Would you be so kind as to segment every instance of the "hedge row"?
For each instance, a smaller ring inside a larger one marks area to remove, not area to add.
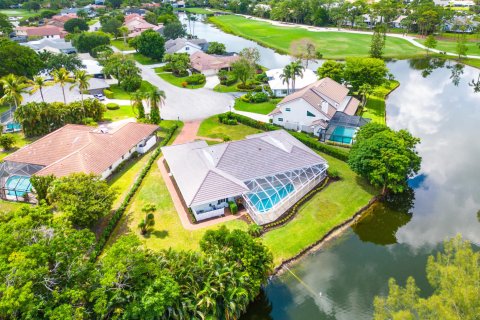
[[[107,226],[103,231],[98,241],[92,254],[92,259],[96,259],[101,253],[111,234],[122,217],[131,201],[138,190],[143,180],[160,154],[161,152],[161,147],[165,146],[170,140],[174,134],[178,127],[176,124],[169,129],[165,137],[153,153],[145,166],[127,194],[125,198],[120,206],[115,212],[111,218]]]
[[[314,139],[304,133],[288,130],[293,136],[312,149],[322,152],[338,159],[347,162],[349,155],[349,149],[341,149],[337,147],[331,146]],[[228,112],[224,114],[229,118],[234,119],[238,122],[243,124],[260,130],[267,131],[271,131],[280,129],[280,127],[272,124],[261,122],[239,114]]]
[[[279,227],[290,221],[297,213],[299,208],[304,204],[310,200],[314,195],[320,191],[325,188],[329,181],[329,177],[326,177],[321,185],[315,188],[310,191],[292,206],[281,218],[274,221],[263,226],[262,234],[264,233],[271,230],[271,229]]]

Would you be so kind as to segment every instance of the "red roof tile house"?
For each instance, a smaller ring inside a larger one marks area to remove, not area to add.
[[[129,33],[128,37],[135,37],[139,35],[144,31],[149,30],[160,31],[163,27],[163,25],[155,25],[150,23],[145,20],[138,14],[133,14],[127,15],[125,18],[124,26],[126,26],[129,31]]]
[[[333,116],[338,112],[344,113],[349,116],[354,116],[357,110],[360,101],[354,97],[348,95],[349,91],[346,87],[329,78],[324,78],[308,86],[285,97],[269,115],[272,119],[273,123],[291,130],[300,130],[318,135],[322,129],[326,129]]]
[[[0,198],[9,200],[22,201],[34,201],[29,178],[33,175],[43,176],[50,175],[60,177],[79,172],[98,175],[103,179],[107,178],[121,163],[131,157],[135,152],[144,153],[151,149],[156,142],[156,132],[158,127],[154,125],[130,122],[113,129],[109,129],[102,127],[97,128],[81,125],[67,125],[53,132],[7,156],[0,166]]]
[[[67,13],[69,14],[61,15],[54,15],[47,23],[47,25],[51,25],[59,27],[63,29],[64,24],[68,21],[75,18],[79,18],[78,17],[76,13]]]
[[[16,32],[17,36],[35,37],[46,38],[64,38],[67,33],[62,27],[51,25],[47,25],[39,27],[17,27]]]
[[[230,56],[225,56],[211,55],[207,54],[202,51],[198,51],[190,56],[190,60],[192,68],[206,76],[216,75],[220,70],[225,69],[230,69],[232,64],[240,58],[236,55]]]

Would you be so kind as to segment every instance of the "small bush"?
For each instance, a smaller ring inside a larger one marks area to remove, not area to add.
[[[14,136],[10,134],[5,134],[0,136],[0,144],[5,151],[12,149],[12,148],[15,143],[15,136]]]
[[[223,141],[226,142],[231,141],[231,138],[228,136],[223,136]]]
[[[195,85],[203,84],[206,82],[206,78],[205,75],[197,73],[198,74],[193,74],[188,77],[187,76],[186,82],[187,80],[188,84]]]
[[[268,78],[265,72],[261,72],[263,73],[258,74],[255,76],[255,80],[259,82],[266,83],[268,82]]]
[[[265,102],[269,100],[269,98],[267,94],[262,92],[259,92],[252,95],[252,99],[254,103],[260,103]]]
[[[106,108],[109,110],[116,110],[120,109],[120,106],[118,104],[114,103],[108,103],[107,105],[106,103]]]
[[[258,237],[262,234],[263,228],[255,223],[254,223],[250,225],[249,225],[248,229],[248,233],[253,237]]]
[[[335,169],[330,169],[330,167],[327,171],[328,176],[333,179],[337,180],[341,179],[341,175],[339,171]]]
[[[245,84],[241,83],[237,85],[237,90],[242,91],[250,91],[254,90],[256,86],[253,84],[248,84],[250,83]]]
[[[228,203],[231,213],[233,214],[237,214],[238,212],[238,208],[237,204],[233,201],[231,201]]]
[[[111,99],[115,98],[114,97],[114,93],[111,91],[107,89],[104,89],[103,91],[106,98]]]
[[[181,85],[184,89],[185,88],[188,86],[188,82],[187,81],[183,81],[182,83],[181,81]]]

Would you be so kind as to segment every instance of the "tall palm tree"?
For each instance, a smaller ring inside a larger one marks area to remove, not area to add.
[[[39,91],[41,96],[42,102],[45,102],[43,92],[43,88],[48,87],[46,86],[50,86],[53,84],[49,81],[47,81],[41,76],[36,76],[32,79],[34,80],[30,80],[29,83],[32,87],[32,88],[29,92],[29,94],[33,94],[38,91]]]
[[[160,122],[160,106],[162,106],[166,97],[164,91],[155,88],[151,90],[148,94],[148,98],[150,103],[150,118],[151,122],[156,124]]]
[[[292,92],[295,92],[295,87],[296,77],[303,77],[304,66],[302,65],[301,61],[295,61],[290,64],[291,75],[292,85]]]
[[[140,90],[138,90],[130,94],[131,98],[131,104],[133,111],[137,114],[137,118],[140,119],[144,119],[145,117],[145,110],[143,104],[143,99],[146,98],[146,93]]]
[[[290,81],[292,77],[292,74],[291,65],[288,65],[284,67],[282,74],[280,74],[280,78],[282,79],[282,83],[285,84],[286,82],[287,86],[287,95],[291,92],[289,91],[290,85]]]
[[[0,102],[14,102],[15,108],[16,110],[23,100],[22,93],[27,93],[28,91],[27,89],[29,85],[28,83],[28,79],[22,76],[17,76],[13,74],[10,74],[0,79],[0,85],[4,91],[4,95],[0,98]]]
[[[84,70],[76,70],[74,73],[73,83],[70,89],[71,91],[74,87],[78,87],[81,94],[81,95],[82,107],[83,105],[83,100],[84,102],[83,96],[83,92],[89,88],[90,86],[89,80],[93,77],[92,76],[87,74],[88,73]]]
[[[57,69],[52,71],[51,74],[53,76],[54,82],[55,83],[60,85],[62,89],[63,99],[64,97],[64,102],[66,105],[66,98],[64,88],[67,82],[68,83],[72,83],[75,81],[74,80],[70,75],[69,71],[62,67],[63,68]]]
[[[129,32],[129,29],[125,26],[121,26],[118,30],[122,35],[125,46],[127,43],[127,36]]]

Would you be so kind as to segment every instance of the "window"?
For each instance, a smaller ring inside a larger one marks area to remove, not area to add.
[[[283,94],[287,94],[287,90],[281,90],[282,95]]]
[[[280,122],[283,122],[283,118],[278,118],[279,123]]]
[[[121,159],[123,160],[124,159],[124,155],[122,155]]]
[[[314,117],[316,116],[312,113],[308,111],[307,112],[307,116],[310,117]]]
[[[189,51],[189,47],[188,46],[184,48],[186,49],[184,50]]]
[[[227,202],[227,199],[221,199],[217,201],[217,204],[221,204],[222,203]]]
[[[109,170],[112,170],[112,166],[109,166]]]
[[[284,110],[290,112],[291,110],[291,108],[287,108]]]

